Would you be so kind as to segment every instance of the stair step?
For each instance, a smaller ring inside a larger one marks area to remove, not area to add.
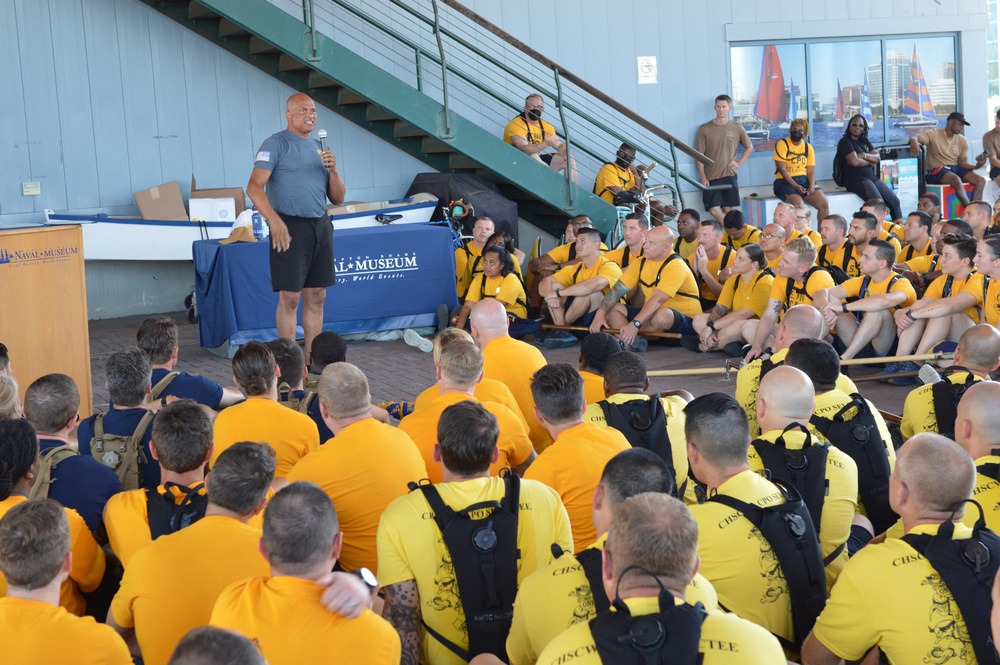
[[[250,34],[243,27],[225,18],[222,18],[219,23],[219,37],[244,36]]]
[[[279,59],[279,72],[298,71],[310,69],[309,65],[308,65],[293,57],[286,54],[282,54]]]
[[[377,105],[369,103],[366,109],[365,119],[369,122],[386,121],[394,121],[398,119],[397,116]]]
[[[337,103],[343,106],[348,105],[367,104],[368,100],[364,97],[346,88],[342,88],[338,90],[337,99]]]
[[[193,19],[215,17],[219,16],[213,10],[203,5],[195,0],[190,0],[188,7],[188,18]]]
[[[451,153],[455,152],[455,148],[449,144],[430,136],[426,136],[422,138],[421,150],[425,153]]]
[[[249,48],[249,54],[253,55],[273,53],[279,53],[280,50],[269,42],[255,35],[250,37]]]
[[[395,122],[393,134],[395,138],[410,137],[421,137],[426,135],[426,132],[402,120],[398,120]]]
[[[453,153],[449,155],[449,167],[458,170],[464,170],[466,169],[475,170],[481,167],[482,165],[476,161],[464,155],[457,153]]]
[[[308,86],[310,89],[323,88],[336,87],[337,83],[330,78],[314,70],[309,72]]]

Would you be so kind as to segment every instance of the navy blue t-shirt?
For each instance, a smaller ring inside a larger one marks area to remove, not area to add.
[[[306,414],[316,423],[319,431],[319,440],[321,445],[334,436],[333,432],[328,428],[321,415],[320,410],[320,401],[317,394],[311,401]],[[294,390],[292,393],[293,398],[299,400],[303,399],[308,392],[304,390]],[[283,396],[287,393],[282,392],[279,397]]]
[[[52,471],[48,497],[55,500],[65,507],[76,510],[86,522],[92,533],[97,534],[102,524],[104,507],[110,497],[121,491],[121,484],[114,471],[88,455],[75,454],[61,460]],[[63,441],[39,437],[40,448],[41,452],[61,446]]]
[[[172,396],[191,399],[212,409],[218,409],[223,396],[223,388],[212,380],[185,372],[180,372],[161,393],[160,397]],[[162,368],[154,368],[152,372],[151,384],[154,386],[168,374],[169,370]]]
[[[103,420],[103,429],[106,434],[113,434],[121,436],[131,436],[134,432],[146,410],[140,407],[125,409],[111,409],[105,416]],[[151,421],[141,440],[141,446],[147,460],[145,464],[140,460],[141,487],[153,489],[157,488],[160,483],[160,470],[159,463],[151,457],[149,445],[153,425]],[[90,456],[91,442],[94,436],[94,423],[97,416],[93,415],[80,422],[78,430],[79,453]]]

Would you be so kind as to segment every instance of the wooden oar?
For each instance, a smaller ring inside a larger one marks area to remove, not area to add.
[[[925,354],[879,358],[850,359],[841,361],[841,365],[860,365],[910,361],[915,362],[931,360],[943,360],[953,358],[953,352],[937,354]],[[702,374],[726,374],[735,369],[739,368],[739,359],[733,359],[723,367],[682,370],[652,370],[647,372],[647,376],[651,377],[662,376],[680,376]],[[908,373],[907,372],[889,375],[878,375],[880,379],[907,376],[916,376],[916,372]],[[867,380],[876,380],[872,378]]]
[[[639,330],[638,334],[644,337],[653,338],[678,339],[682,337],[680,333],[658,332],[650,332]],[[542,324],[541,327],[547,330],[561,330],[575,332],[589,332],[589,328],[582,326],[561,326],[553,324]],[[601,331],[614,335],[619,333],[621,329],[609,328],[605,328]]]

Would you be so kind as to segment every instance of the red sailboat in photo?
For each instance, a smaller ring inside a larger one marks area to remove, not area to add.
[[[769,138],[771,123],[779,123],[788,119],[788,106],[782,69],[776,45],[766,45],[764,48],[759,87],[753,113],[756,119],[752,127],[747,127],[747,131],[751,139],[762,140]]]

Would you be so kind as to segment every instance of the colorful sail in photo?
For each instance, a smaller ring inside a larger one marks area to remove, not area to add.
[[[787,119],[788,108],[785,97],[785,88],[783,75],[776,45],[766,45],[764,48],[760,80],[757,97],[753,112],[756,117],[769,122],[781,122]]]
[[[910,67],[910,79],[907,88],[903,111],[904,115],[911,116],[921,116],[925,118],[932,119],[936,117],[932,102],[916,49],[915,44]]]
[[[837,81],[836,106],[835,119],[827,123],[827,126],[831,128],[843,128],[845,125],[844,117],[843,92],[838,76]]]
[[[860,109],[860,113],[866,120],[870,122],[873,120],[873,116],[870,101],[867,71],[865,71],[864,78]]]
[[[790,83],[788,91],[788,110],[786,118],[789,122],[795,119],[797,114],[796,103],[794,88],[794,79],[790,79]]]

